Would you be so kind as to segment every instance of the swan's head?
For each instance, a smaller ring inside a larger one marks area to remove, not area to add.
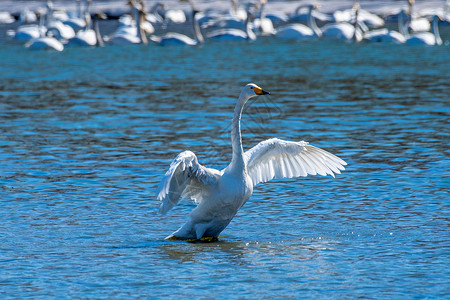
[[[249,99],[256,96],[270,94],[269,92],[265,91],[254,83],[248,83],[243,89],[241,93],[241,98]]]

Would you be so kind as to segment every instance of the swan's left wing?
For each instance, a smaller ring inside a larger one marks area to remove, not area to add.
[[[160,212],[164,214],[177,204],[180,198],[189,198],[197,202],[201,202],[204,197],[209,193],[210,187],[214,186],[220,174],[218,170],[207,168],[198,163],[196,155],[190,151],[184,151],[177,156],[171,164],[169,169],[162,179],[157,191],[157,199],[162,201],[160,208]]]
[[[287,178],[319,174],[325,176],[328,174],[334,177],[334,174],[340,174],[340,170],[344,170],[345,161],[334,155],[324,150],[311,145],[303,141],[297,142],[285,141],[275,138],[261,142],[251,149],[245,152],[245,157],[247,164],[248,172],[253,182],[253,186],[261,182],[265,182],[272,179]]]

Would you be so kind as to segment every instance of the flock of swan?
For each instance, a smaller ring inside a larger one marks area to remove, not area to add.
[[[442,41],[439,32],[438,24],[448,24],[450,19],[449,6],[447,1],[445,14],[420,17],[414,11],[414,0],[408,0],[408,5],[398,13],[387,18],[391,26],[386,26],[386,20],[375,14],[361,8],[357,0],[350,9],[336,11],[332,14],[321,13],[316,4],[301,5],[290,15],[277,12],[265,12],[266,0],[251,1],[242,8],[238,7],[237,0],[232,0],[232,9],[226,14],[212,11],[202,12],[195,8],[193,0],[179,0],[190,4],[190,12],[187,17],[182,9],[167,9],[164,4],[158,3],[149,9],[146,9],[144,0],[127,0],[131,12],[120,17],[117,30],[103,37],[100,32],[99,21],[107,17],[102,13],[91,14],[90,9],[92,0],[77,0],[78,9],[69,15],[63,11],[55,10],[52,2],[48,1],[45,9],[40,10],[35,14],[27,10],[21,14],[20,21],[33,23],[21,25],[15,30],[10,30],[8,34],[12,40],[24,43],[28,49],[50,49],[61,51],[66,47],[75,45],[82,46],[91,46],[109,44],[123,45],[132,44],[189,45],[194,46],[209,41],[228,41],[255,40],[261,37],[272,37],[284,40],[330,39],[359,42],[374,42],[408,44],[441,45]],[[168,28],[176,28],[183,32],[168,31]],[[191,29],[187,31],[187,23]],[[182,25],[177,27],[171,24]]]
[[[106,18],[99,12],[92,17],[88,9],[92,1],[84,0],[84,9],[80,5],[77,13],[63,21],[59,12],[53,9],[52,3],[48,2],[46,10],[39,13],[39,24],[23,25],[10,34],[13,39],[24,42],[29,49],[53,49],[59,51],[70,45],[89,46],[108,44],[136,44],[185,45],[194,46],[208,41],[225,41],[254,40],[262,36],[272,36],[279,39],[302,40],[324,38],[337,40],[438,45],[442,44],[438,29],[439,16],[433,16],[430,20],[423,18],[415,18],[412,12],[413,0],[409,0],[409,10],[402,10],[395,18],[398,24],[398,32],[384,27],[385,22],[382,18],[360,8],[357,1],[351,9],[330,15],[319,12],[316,4],[299,7],[291,17],[277,13],[266,14],[264,10],[265,0],[249,3],[242,12],[237,9],[237,1],[233,1],[233,13],[222,15],[215,13],[206,14],[196,10],[193,2],[188,0],[191,7],[192,36],[166,30],[173,23],[184,24],[188,19],[182,10],[167,10],[159,3],[146,13],[143,1],[130,0],[131,14],[120,17],[120,25],[112,34],[102,37],[99,30],[99,20]],[[198,205],[191,212],[186,223],[166,238],[170,240],[215,241],[252,194],[257,184],[280,178],[290,178],[311,175],[335,176],[345,169],[346,162],[337,156],[304,141],[294,142],[275,138],[263,141],[244,153],[241,135],[240,122],[245,102],[254,97],[270,94],[255,84],[249,83],[242,90],[236,104],[231,128],[232,159],[228,166],[221,171],[201,165],[192,151],[183,151],[173,161],[161,181],[157,190],[157,199],[161,201],[160,212],[164,215],[183,198],[193,199]],[[167,31],[157,35],[155,28],[156,23],[163,30]]]

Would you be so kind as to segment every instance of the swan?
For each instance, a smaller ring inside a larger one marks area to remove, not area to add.
[[[296,9],[293,15],[289,18],[289,22],[292,23],[297,23],[308,24],[310,16],[311,14],[315,20],[321,25],[332,22],[335,22],[335,17],[321,12],[315,9],[311,11],[309,9],[311,5],[301,5],[296,8]]]
[[[60,41],[53,37],[49,36],[45,36],[34,39],[30,41],[26,44],[26,47],[32,50],[55,50],[60,52],[64,50],[64,46],[63,45]]]
[[[133,26],[122,26],[111,36],[104,39],[112,44],[119,45],[140,44],[140,43],[144,44],[148,44],[147,38],[144,31],[141,26],[144,18],[144,13],[142,7],[138,9],[134,1],[128,1],[131,6],[133,15],[134,15],[135,25]]]
[[[11,24],[15,22],[15,19],[9,12],[5,11],[0,11],[0,24]]]
[[[259,18],[256,18],[253,22],[254,28],[258,28],[258,33],[264,36],[271,35],[275,34],[275,30],[273,24],[271,20],[265,17],[265,12],[264,10],[267,0],[259,0],[260,3]]]
[[[33,12],[27,8],[20,13],[19,19],[21,23],[33,23],[37,21],[37,17],[36,13]]]
[[[238,6],[237,0],[231,0],[231,8],[229,13],[223,15],[215,13],[211,13],[206,16],[201,18],[199,21],[203,29],[211,30],[227,28],[228,29],[232,28],[239,29],[245,27],[246,21],[248,16],[247,12]]]
[[[294,39],[298,40],[315,38],[321,36],[322,34],[321,30],[318,28],[312,15],[313,10],[315,9],[315,5],[307,5],[308,10],[307,19],[308,26],[301,24],[291,24],[283,26],[276,31],[275,35],[277,38],[284,39],[292,40]]]
[[[199,204],[191,213],[188,220],[181,228],[169,235],[166,239],[171,240],[192,240],[209,239],[216,240],[239,210],[251,196],[256,184],[278,178],[288,178],[319,174],[324,176],[328,174],[334,177],[334,173],[340,174],[346,164],[342,159],[324,150],[311,145],[304,141],[296,142],[286,141],[275,138],[263,141],[248,151],[243,151],[240,127],[240,120],[244,105],[249,99],[259,95],[271,94],[252,83],[248,83],[242,90],[235,107],[231,133],[232,147],[232,159],[230,164],[221,171],[203,166],[199,163],[195,154],[188,150],[180,153],[174,160],[162,179],[157,191],[157,199],[161,201],[160,213],[165,214],[178,203],[180,198],[190,198]]]
[[[71,26],[62,23],[68,19],[67,14],[63,13],[60,16],[54,9],[52,1],[47,1],[47,24],[48,31],[51,31],[54,36],[59,39],[68,40],[75,36],[75,32]],[[62,17],[65,15],[67,18]]]
[[[39,17],[39,24],[32,24],[22,25],[18,27],[15,33],[13,33],[13,37],[16,41],[23,42],[27,42],[33,39],[36,39],[44,35],[47,31],[47,29],[44,24],[45,14],[44,12],[36,12]]]
[[[93,18],[93,24],[89,20],[89,22],[85,29],[77,32],[76,36],[68,41],[67,46],[103,46],[103,40],[100,33],[98,21],[100,19],[106,19],[106,15],[102,13],[96,13]],[[94,30],[89,26],[93,25]]]
[[[432,19],[432,26],[431,28],[432,32],[421,32],[410,34],[407,31],[408,25],[406,24],[403,28],[403,32],[406,38],[406,44],[413,45],[442,45],[442,40],[439,33],[438,24],[440,17],[435,14]]]
[[[363,34],[363,40],[369,42],[391,43],[398,44],[402,44],[406,42],[405,36],[400,32],[388,29],[389,28],[384,28],[368,31]],[[404,25],[404,15],[400,14],[398,18],[398,26],[401,32]]]
[[[357,34],[355,30],[355,26],[347,22],[339,22],[337,23],[328,24],[320,28],[322,32],[322,37],[329,39],[346,40],[346,41],[353,40]],[[353,15],[353,19],[355,25],[356,23],[356,14],[359,9],[359,5],[356,1],[352,9]]]
[[[252,30],[250,20],[253,16],[251,9],[255,4],[249,4],[247,10],[247,17],[245,23],[245,27],[246,31],[244,32],[243,30],[232,28],[227,28],[219,29],[211,32],[206,36],[210,39],[216,41],[228,41],[251,40],[256,40],[256,35]]]
[[[151,36],[150,39],[155,42],[163,46],[166,45],[185,45],[194,46],[203,43],[204,39],[199,26],[196,16],[199,11],[194,8],[192,1],[189,1],[192,9],[192,17],[193,31],[195,39],[193,39],[183,34],[178,33],[170,32],[161,37],[155,36]]]
[[[413,32],[426,32],[430,30],[431,28],[430,22],[425,18],[417,17],[414,11],[415,0],[408,0],[408,13],[410,18],[410,22],[408,26]]]
[[[91,4],[92,0],[86,1],[88,0],[83,0],[84,6],[84,10],[82,10],[81,4],[81,0],[76,0],[77,4],[77,9],[74,15],[73,12],[68,19],[62,23],[70,26],[76,31],[80,30],[84,28],[88,25],[89,20],[88,17],[89,7]]]
[[[334,12],[333,16],[336,23],[344,22],[351,23],[354,19],[355,10],[355,6],[358,6],[358,21],[363,24],[369,28],[378,28],[385,25],[385,21],[381,17],[366,10],[360,8],[359,0],[356,0],[353,8],[341,11],[339,10]]]
[[[52,33],[51,31],[47,31],[45,36],[41,31],[39,38],[34,38],[29,41],[25,44],[25,47],[32,50],[55,50],[60,52],[64,50],[64,45],[57,39],[51,35]]]

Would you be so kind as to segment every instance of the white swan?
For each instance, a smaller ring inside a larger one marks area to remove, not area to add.
[[[42,36],[47,32],[47,28],[45,26],[45,12],[38,12],[39,18],[39,24],[32,24],[22,25],[18,27],[15,33],[13,33],[13,37],[16,41],[23,42],[27,42],[33,39],[36,39]]]
[[[148,44],[147,38],[145,32],[141,26],[144,19],[144,14],[142,4],[143,2],[139,3],[141,4],[140,8],[137,7],[137,3],[132,0],[128,2],[131,6],[134,17],[135,24],[127,26],[128,25],[122,26],[112,35],[108,37],[105,37],[105,41],[110,42],[116,45],[143,44]]]
[[[47,21],[46,25],[48,29],[48,31],[51,31],[54,36],[58,39],[68,40],[69,39],[74,37],[75,36],[75,32],[72,27],[63,23],[57,13],[58,12],[54,10],[53,4],[50,0],[47,3]],[[69,19],[67,17],[65,20]]]
[[[256,28],[258,32],[258,34],[265,36],[271,35],[275,34],[275,30],[273,24],[271,20],[265,17],[265,13],[264,9],[267,2],[267,0],[259,0],[260,4],[259,15],[259,17],[254,20],[253,23],[254,28]]]
[[[76,36],[68,41],[67,46],[103,46],[103,40],[100,33],[98,21],[100,19],[106,19],[106,15],[102,13],[96,13],[93,18],[93,23],[89,20],[86,28],[77,32]],[[93,28],[90,27],[93,26]]]
[[[335,22],[335,18],[331,15],[325,14],[315,9],[311,11],[309,9],[310,5],[306,5],[302,4],[303,5],[298,6],[292,16],[290,16],[289,21],[291,23],[297,23],[308,24],[310,14],[312,14],[313,18],[321,25],[328,23]],[[316,7],[319,5],[315,4],[314,6]]]
[[[76,0],[77,4],[77,8],[75,12],[70,14],[68,19],[65,21],[63,21],[63,23],[70,26],[76,31],[83,29],[87,26],[90,21],[89,19],[90,15],[88,15],[89,11],[89,6],[91,5],[92,1],[93,0],[83,0],[84,8],[85,9],[82,9],[81,2],[81,0]]]
[[[428,45],[432,46],[435,45],[442,45],[442,40],[439,33],[438,24],[440,17],[436,15],[433,17],[431,30],[433,32],[420,32],[412,34],[409,34],[407,30],[408,26],[408,22],[404,27],[403,33],[406,38],[406,44],[413,45]]]
[[[364,32],[363,36],[363,40],[368,42],[391,43],[398,44],[402,44],[406,42],[406,39],[402,32],[404,27],[405,19],[405,14],[400,14],[398,17],[398,25],[400,32],[396,31],[386,28],[378,29]]]
[[[245,31],[239,29],[231,28],[225,28],[216,30],[211,32],[207,34],[207,38],[214,41],[229,41],[252,40],[256,40],[256,36],[251,27],[252,27],[250,20],[253,16],[252,8],[254,8],[254,4],[249,4],[247,8],[247,17],[245,23]]]
[[[0,24],[11,24],[15,22],[15,19],[9,12],[5,11],[0,11]]]
[[[275,35],[277,38],[291,40],[299,40],[315,38],[320,37],[322,34],[321,30],[317,26],[312,13],[315,9],[315,5],[307,5],[308,12],[307,15],[307,22],[308,26],[299,23],[291,24],[283,26],[276,31]]]
[[[230,164],[221,171],[205,167],[199,164],[194,153],[190,151],[185,151],[179,154],[171,164],[169,169],[163,178],[157,190],[157,198],[162,201],[159,211],[164,214],[177,204],[180,198],[190,198],[199,204],[191,213],[186,224],[165,239],[197,240],[204,238],[216,239],[250,197],[253,191],[253,187],[259,183],[268,181],[275,178],[288,178],[319,174],[324,176],[328,174],[334,177],[334,173],[339,174],[346,164],[343,160],[326,151],[308,144],[304,141],[296,142],[285,141],[278,139],[271,139],[261,142],[251,149],[245,152],[243,151],[240,127],[240,120],[244,105],[249,99],[258,95],[270,94],[251,82],[245,86],[241,92],[235,108],[231,131],[232,149],[232,159]]]
[[[53,37],[48,36],[44,36],[30,41],[25,45],[28,48],[32,50],[54,50],[59,51],[59,52],[64,50],[64,47],[62,43],[58,40]]]
[[[163,36],[159,37],[160,36],[151,36],[150,39],[155,42],[163,46],[168,45],[183,45],[194,46],[203,43],[204,39],[199,26],[196,16],[198,12],[193,6],[193,2],[189,1],[191,5],[192,9],[192,23],[193,27],[194,39],[191,38],[186,35],[178,33],[171,32],[167,33]]]
[[[430,30],[431,28],[430,22],[426,18],[420,17],[417,16],[414,10],[415,0],[408,0],[408,12],[410,19],[408,26],[413,32],[426,32]]]
[[[353,24],[346,22],[338,22],[336,23],[328,24],[320,28],[322,32],[322,37],[328,39],[343,40],[347,41],[355,39],[355,27]],[[360,6],[355,3],[354,7],[352,8],[353,16],[353,23],[356,24],[355,20],[357,11]]]

